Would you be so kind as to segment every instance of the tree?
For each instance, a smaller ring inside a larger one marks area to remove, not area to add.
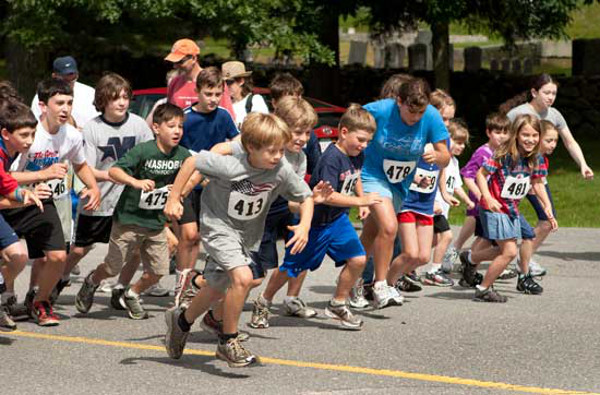
[[[306,29],[301,17],[306,2],[301,0],[214,0],[209,2],[197,0],[164,0],[160,1],[144,0],[92,0],[0,0],[0,12],[5,16],[0,31],[0,39],[4,39],[9,78],[21,92],[30,95],[35,90],[35,82],[46,76],[49,58],[62,48],[71,50],[78,47],[91,51],[124,48],[137,52],[163,50],[164,43],[186,36],[201,38],[208,35],[227,38],[232,44],[232,50],[237,58],[249,44],[271,45],[280,50],[299,55],[308,60],[315,60],[330,64],[334,62],[334,52],[322,44],[312,29]]]
[[[432,41],[435,81],[437,87],[449,89],[449,26],[451,22],[460,23],[474,30],[483,30],[501,36],[509,48],[519,39],[542,38],[559,38],[565,36],[565,28],[571,20],[571,12],[584,3],[589,4],[594,0],[547,0],[543,1],[521,0],[456,0],[452,1],[434,0],[383,2],[371,2],[362,0],[357,5],[370,8],[371,14],[371,25],[375,32],[382,33],[416,27],[420,21],[430,25],[433,35]]]

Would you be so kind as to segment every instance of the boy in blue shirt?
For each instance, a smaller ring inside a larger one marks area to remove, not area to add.
[[[311,187],[322,181],[330,183],[334,191],[325,204],[315,206],[308,245],[301,253],[293,255],[288,248],[280,271],[294,278],[307,269],[313,271],[319,268],[326,254],[334,260],[337,266],[345,265],[340,274],[335,293],[324,313],[331,318],[339,320],[344,329],[360,330],[363,323],[361,319],[353,315],[348,306],[347,301],[351,290],[363,271],[366,261],[365,251],[349,218],[349,207],[360,206],[361,216],[368,216],[368,207],[382,201],[378,193],[363,195],[360,172],[364,158],[363,151],[372,138],[376,128],[375,119],[359,105],[352,104],[340,120],[338,141],[327,148],[318,163],[311,177]]]

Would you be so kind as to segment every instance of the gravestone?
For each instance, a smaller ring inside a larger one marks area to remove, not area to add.
[[[510,72],[510,60],[506,58],[502,58],[500,62],[501,66],[501,71],[506,72]]]
[[[385,46],[385,68],[402,68],[404,64],[404,59],[406,55],[406,48],[399,43],[392,43]]]
[[[516,74],[521,74],[522,71],[521,66],[521,60],[518,58],[513,58],[511,62],[511,68],[513,73]]]
[[[490,70],[494,72],[495,72],[499,71],[500,67],[499,61],[496,59],[492,59],[490,62]]]
[[[375,40],[370,42],[373,49],[374,55],[374,67],[378,69],[386,68],[386,53],[384,44],[379,40]]]
[[[366,61],[367,49],[367,42],[357,41],[350,41],[350,50],[348,60],[348,64],[358,64],[365,65]]]
[[[531,58],[525,58],[523,61],[523,73],[527,75],[533,74],[533,60],[532,62]]]
[[[577,39],[572,41],[572,75],[595,75],[600,74],[600,39]]]
[[[468,47],[464,49],[464,57],[465,69],[464,67],[465,72],[477,72],[481,69],[482,61],[482,52],[481,48],[477,47]]]
[[[423,70],[427,70],[427,54],[428,48],[426,44],[414,44],[408,47],[409,63],[409,67],[410,71]]]

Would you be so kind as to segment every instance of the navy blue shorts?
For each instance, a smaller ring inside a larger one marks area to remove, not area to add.
[[[520,214],[519,217],[520,221],[521,237],[523,240],[534,239],[535,237],[535,232],[528,222],[522,214]]]
[[[326,254],[335,262],[336,267],[344,265],[348,259],[367,255],[347,214],[343,214],[328,225],[310,228],[309,236],[309,240],[307,245],[302,252],[294,255],[290,255],[290,248],[287,248],[284,260],[279,271],[286,271],[289,277],[296,277],[302,272],[306,270],[314,271],[319,268]]]
[[[539,199],[536,194],[527,194],[526,196],[528,201],[530,202],[535,211],[539,221],[546,221],[548,220],[547,216]],[[545,186],[548,197],[552,206],[552,212],[554,217],[556,218],[556,212],[552,197],[548,184],[545,185]]]
[[[19,238],[15,232],[5,220],[1,214],[0,217],[0,251],[19,241]]]
[[[264,278],[267,270],[278,268],[279,260],[277,249],[277,241],[290,233],[286,227],[292,223],[293,215],[287,209],[279,213],[268,215],[265,222],[265,228],[259,250],[253,257],[253,263],[250,265],[255,279],[260,278]]]

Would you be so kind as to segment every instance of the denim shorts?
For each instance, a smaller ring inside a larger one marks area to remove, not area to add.
[[[481,208],[479,217],[482,225],[483,237],[489,240],[498,240],[521,239],[521,222],[519,217],[512,217],[503,213],[498,213],[482,209]]]
[[[391,200],[394,208],[395,213],[399,213],[401,209],[402,203],[402,198],[400,192],[390,184],[387,180],[383,180],[371,178],[367,179],[363,178],[361,179],[364,193],[372,193],[377,192],[382,197],[387,198]]]

